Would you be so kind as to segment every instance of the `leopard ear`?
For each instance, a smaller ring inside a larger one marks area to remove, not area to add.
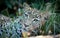
[[[25,4],[24,2],[23,7],[26,8],[30,7],[26,2]]]
[[[52,4],[50,3],[46,3],[46,10],[50,10],[50,9],[52,6]]]

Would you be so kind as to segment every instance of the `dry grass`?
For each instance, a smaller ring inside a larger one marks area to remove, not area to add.
[[[55,35],[56,36],[54,37],[54,35],[50,35],[45,36],[41,35],[41,36],[29,37],[29,38],[60,38],[60,33],[59,35]]]

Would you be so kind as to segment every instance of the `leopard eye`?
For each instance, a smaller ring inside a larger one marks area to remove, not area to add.
[[[28,12],[28,14],[31,14],[31,12]]]
[[[28,16],[26,13],[25,16]]]
[[[46,17],[43,18],[46,20],[48,20],[48,18]]]
[[[33,21],[38,21],[38,19],[34,19]]]

